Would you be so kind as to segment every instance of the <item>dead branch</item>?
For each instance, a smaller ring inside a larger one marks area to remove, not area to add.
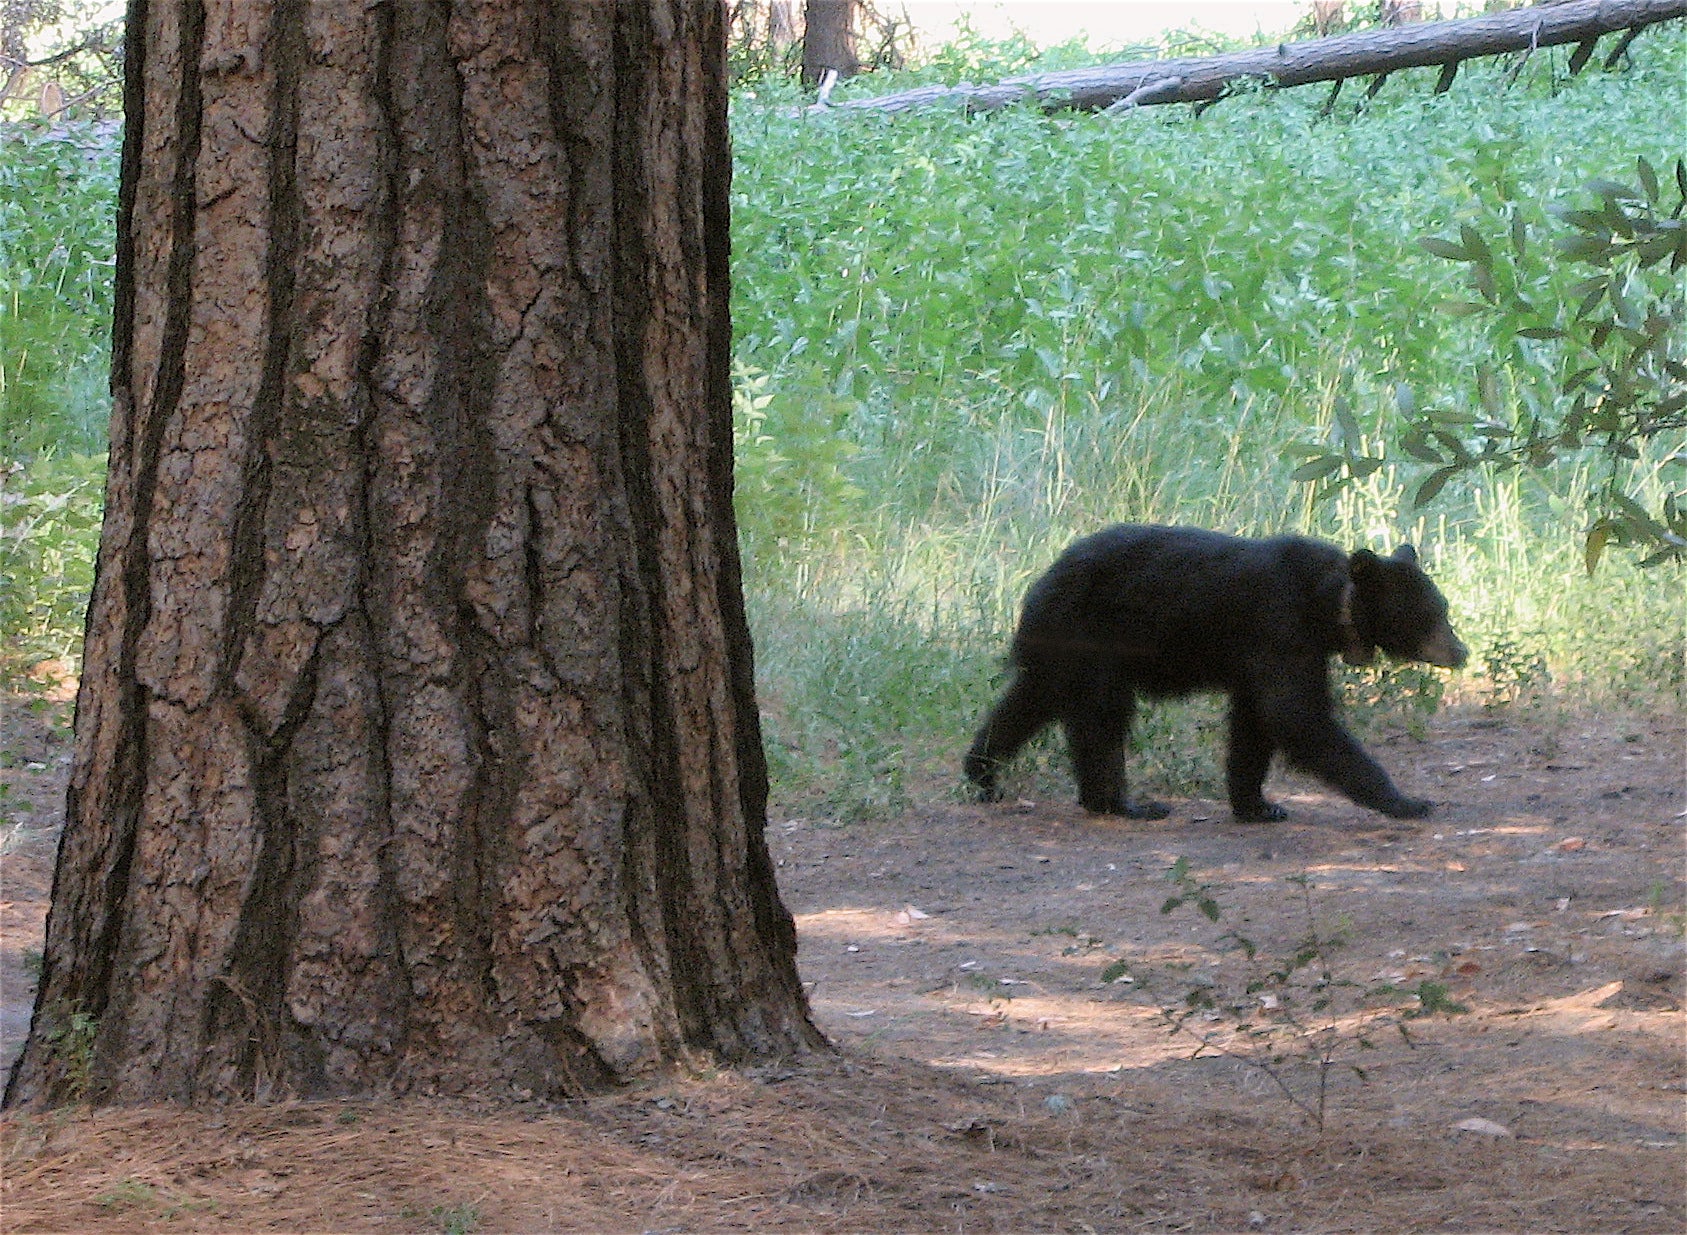
[[[1687,16],[1687,0],[1566,0],[1469,18],[1365,31],[1214,56],[1125,63],[1011,78],[993,85],[935,86],[833,105],[829,110],[901,111],[942,104],[966,106],[969,110],[991,110],[1028,100],[1048,109],[1104,110],[1131,99],[1129,107],[1176,102],[1207,102],[1219,98],[1232,83],[1256,79],[1285,87],[1364,76],[1382,77],[1401,69],[1441,66],[1440,90],[1449,87],[1458,64],[1463,60],[1570,43],[1581,45],[1577,60],[1584,63],[1600,36],[1626,30],[1624,45],[1643,27]]]

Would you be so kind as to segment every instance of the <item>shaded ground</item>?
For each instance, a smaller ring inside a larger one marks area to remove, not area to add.
[[[1404,787],[1447,804],[1429,822],[1393,823],[1291,779],[1276,783],[1289,823],[1237,826],[1219,803],[1184,801],[1171,819],[1150,823],[1092,819],[1059,800],[981,807],[941,799],[896,820],[840,826],[776,815],[769,836],[798,929],[816,1016],[842,1052],[748,1073],[697,1072],[566,1107],[398,1102],[6,1116],[0,1222],[6,1230],[663,1231],[1675,1231],[1687,1228],[1682,991],[1684,732],[1680,717],[1489,717],[1472,710],[1438,717],[1426,738],[1372,742]],[[30,958],[39,951],[65,745],[15,710],[4,747],[11,817],[0,902],[1,1048],[9,1059],[26,1024]],[[1338,1017],[1315,1014],[1306,987],[1247,993],[1243,958],[1219,938],[1233,928],[1258,945],[1262,971],[1291,954],[1309,926],[1346,940],[1330,950]],[[1162,915],[1168,866],[1181,855],[1223,910],[1216,926],[1189,906]],[[1326,1036],[1282,1042],[1276,1065],[1237,1026],[1240,1007],[1253,1025],[1292,1009]],[[1316,1110],[1320,1069],[1302,1057],[1319,1042],[1331,1047],[1323,1131],[1283,1093]],[[1194,992],[1214,998],[1174,1036],[1158,1010]],[[1198,1034],[1233,1052],[1193,1060]]]

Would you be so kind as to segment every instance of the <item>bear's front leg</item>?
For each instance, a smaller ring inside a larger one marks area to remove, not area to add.
[[[1397,819],[1422,818],[1432,813],[1433,805],[1429,800],[1409,797],[1399,791],[1386,772],[1333,716],[1325,716],[1308,724],[1281,745],[1293,763],[1317,776],[1356,803]]]

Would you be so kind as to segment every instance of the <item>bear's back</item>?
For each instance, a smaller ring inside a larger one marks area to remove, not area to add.
[[[1106,665],[1149,693],[1169,694],[1231,685],[1243,670],[1243,662],[1262,647],[1321,654],[1326,649],[1328,622],[1313,610],[1333,571],[1345,574],[1347,556],[1335,546],[1297,536],[1250,539],[1197,528],[1123,524],[1109,527],[1073,543],[1028,591],[1012,655],[1017,663],[1057,666],[1066,661],[1094,672]]]

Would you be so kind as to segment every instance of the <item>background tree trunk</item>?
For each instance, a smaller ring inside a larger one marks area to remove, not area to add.
[[[827,68],[835,69],[841,78],[853,77],[859,70],[854,41],[855,0],[806,0],[801,74],[803,83],[813,86]]]
[[[768,0],[768,39],[770,49],[776,58],[780,57],[800,40],[800,30],[796,7],[798,0]]]
[[[721,7],[710,0],[555,5],[536,0],[360,5],[284,0],[133,0],[130,14],[108,506],[90,615],[71,787],[34,1023],[6,1100],[155,1100],[387,1091],[565,1095],[700,1049],[741,1060],[817,1045],[795,970],[793,924],[778,898],[764,841],[765,782],[731,501],[726,114]]]
[[[1564,0],[1454,21],[1402,25],[1213,56],[1115,64],[1014,78],[986,86],[931,87],[839,104],[836,109],[899,111],[938,104],[960,105],[986,111],[1029,100],[1050,109],[1099,110],[1131,98],[1139,104],[1209,101],[1218,98],[1233,81],[1260,80],[1286,87],[1421,67],[1456,65],[1463,59],[1593,40],[1605,34],[1687,16],[1687,0]]]

